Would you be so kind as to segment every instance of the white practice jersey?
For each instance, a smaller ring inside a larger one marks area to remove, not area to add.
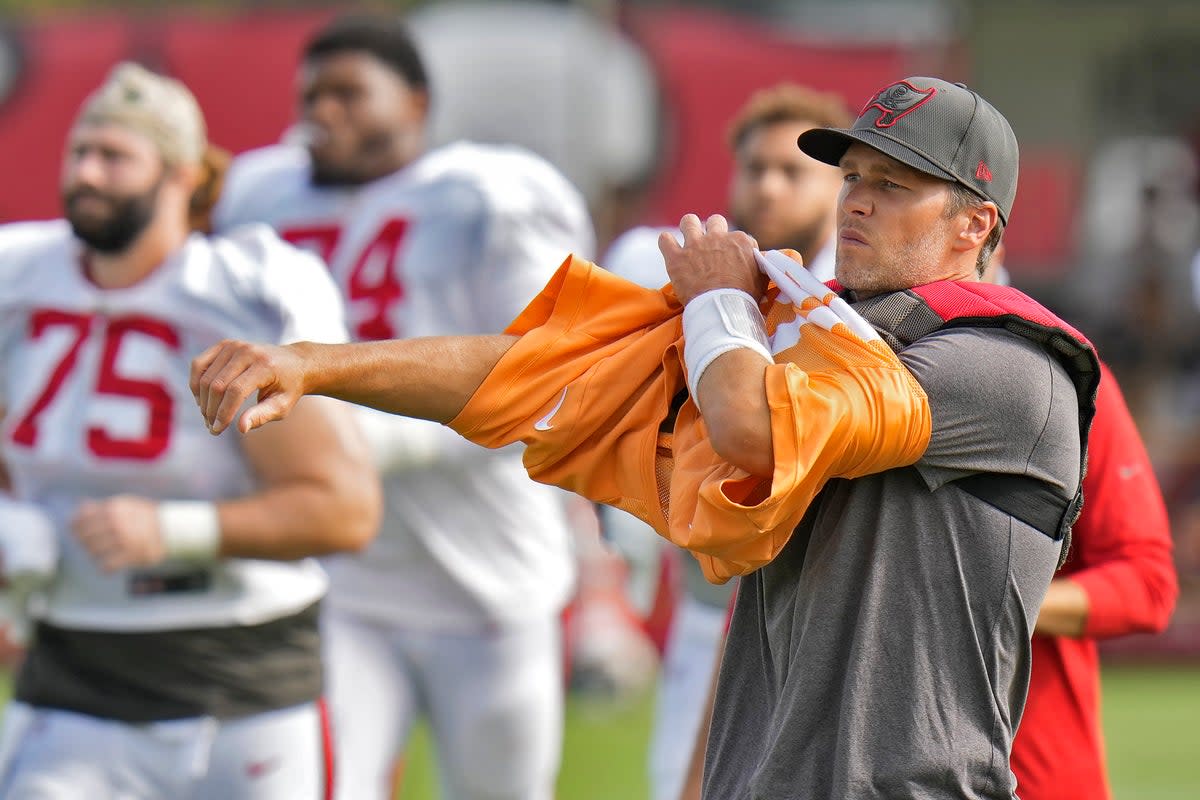
[[[35,504],[50,516],[58,533],[61,560],[57,575],[33,611],[35,616],[62,627],[110,631],[146,631],[261,623],[300,611],[324,595],[327,580],[316,561],[280,562],[230,558],[202,568],[200,582],[164,591],[174,574],[197,575],[197,565],[167,563],[157,567],[104,574],[70,532],[70,522],[81,500],[128,494],[162,500],[224,500],[253,492],[257,484],[234,431],[217,438],[208,432],[189,389],[190,360],[225,337],[281,344],[295,340],[345,341],[346,331],[336,289],[318,260],[285,244],[267,226],[248,226],[212,240],[195,234],[149,277],[129,288],[100,290],[86,278],[81,247],[64,221],[8,225],[0,229],[0,407],[6,408],[0,442],[16,499]]]
[[[325,259],[344,296],[352,336],[359,340],[500,332],[537,295],[569,252],[591,257],[593,235],[584,200],[549,163],[519,148],[458,143],[434,150],[400,171],[357,188],[321,188],[311,184],[309,154],[302,148],[278,146],[248,153],[235,160],[215,214],[217,228],[253,221],[266,222],[297,245],[311,247]],[[514,449],[487,452],[439,425],[367,412],[364,425],[385,476],[385,518],[381,534],[363,555],[333,557],[326,562],[332,579],[330,602],[339,608],[412,627],[478,627],[557,612],[564,605],[573,584],[573,561],[560,492],[529,480]]]

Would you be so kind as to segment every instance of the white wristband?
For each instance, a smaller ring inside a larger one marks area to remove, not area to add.
[[[710,290],[691,299],[686,305],[683,312],[684,352],[689,391],[696,402],[698,384],[705,370],[719,355],[734,349],[743,348],[755,351],[769,362],[774,362],[768,344],[764,318],[755,301],[748,293],[736,289],[725,288]]]
[[[159,526],[167,558],[200,561],[209,561],[215,559],[219,550],[221,535],[218,511],[215,503],[203,501],[171,501],[159,503],[157,510]]]

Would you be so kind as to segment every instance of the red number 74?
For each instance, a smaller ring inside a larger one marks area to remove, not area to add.
[[[353,336],[360,341],[397,338],[401,333],[394,323],[393,308],[405,296],[399,254],[409,228],[409,220],[402,218],[393,218],[386,221],[353,261],[344,280],[343,290],[351,305]],[[292,244],[315,253],[330,265],[340,242],[342,230],[338,223],[318,223],[281,230],[280,237]]]

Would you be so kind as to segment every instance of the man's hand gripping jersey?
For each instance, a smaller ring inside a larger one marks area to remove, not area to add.
[[[450,427],[477,443],[493,448],[522,440],[527,446],[524,461],[531,477],[635,514],[675,543],[694,552],[710,581],[719,582],[765,565],[782,549],[817,494],[830,478],[853,478],[915,463],[928,445],[931,424],[926,394],[872,328],[841,299],[781,252],[762,254],[759,264],[775,284],[763,306],[776,363],[765,368],[775,466],[771,478],[753,476],[722,461],[711,448],[698,408],[685,392],[681,307],[670,286],[656,292],[636,286],[576,257],[568,258],[545,289],[506,330],[522,337],[502,358]]]

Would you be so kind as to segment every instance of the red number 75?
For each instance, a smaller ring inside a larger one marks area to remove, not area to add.
[[[93,391],[98,395],[138,399],[148,406],[148,423],[144,434],[133,438],[122,438],[111,434],[101,425],[90,425],[86,432],[88,449],[98,457],[149,460],[160,456],[169,445],[173,407],[172,395],[164,383],[121,375],[116,367],[121,346],[130,334],[138,334],[158,340],[174,352],[180,348],[179,336],[171,326],[160,320],[144,316],[134,315],[98,322],[94,315],[42,309],[31,314],[29,333],[31,339],[38,340],[51,328],[68,328],[74,336],[51,374],[47,383],[28,410],[11,431],[13,443],[31,448],[36,445],[39,435],[39,418],[50,405],[70,374],[77,368],[79,352],[95,324],[104,324],[103,348]]]

